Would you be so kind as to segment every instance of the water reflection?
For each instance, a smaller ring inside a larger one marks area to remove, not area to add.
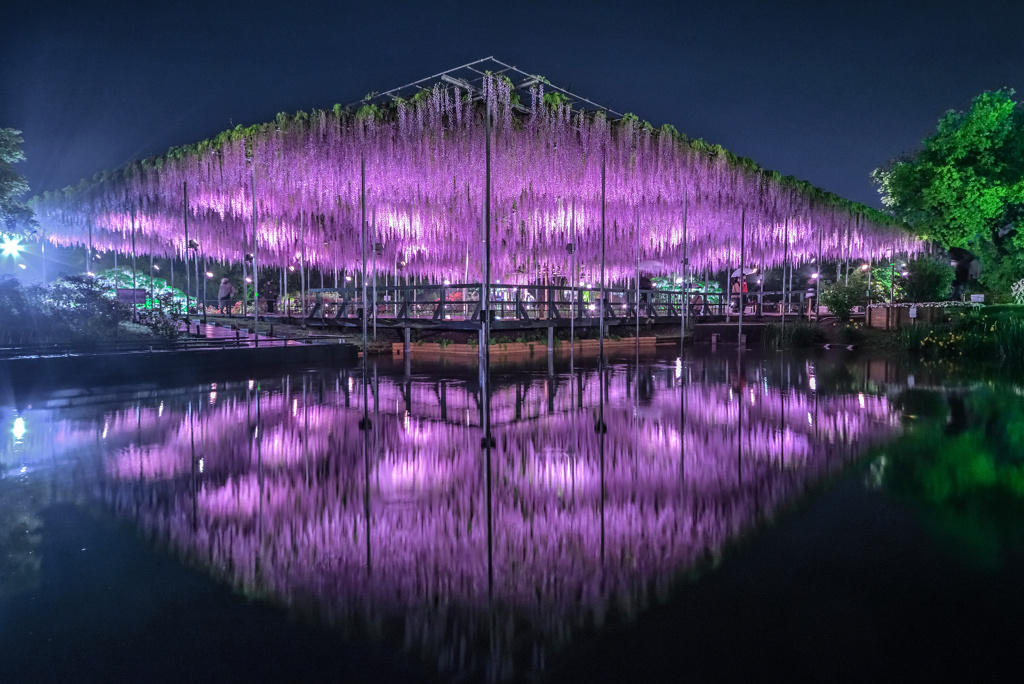
[[[884,394],[827,391],[811,363],[743,361],[734,357],[697,358],[593,367],[568,373],[526,374],[464,380],[368,372],[312,373],[210,386],[138,398],[132,406],[36,409],[25,422],[27,440],[34,424],[46,431],[50,453],[74,454],[90,486],[115,511],[187,559],[246,592],[315,613],[338,625],[365,628],[452,673],[474,673],[497,681],[544,671],[547,655],[581,629],[631,617],[662,596],[682,571],[717,558],[723,547],[890,433],[896,421]]]

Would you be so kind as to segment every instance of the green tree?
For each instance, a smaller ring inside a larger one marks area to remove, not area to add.
[[[960,247],[978,254],[984,267],[982,282],[990,288],[1008,291],[1010,284],[1024,275],[1024,109],[1013,100],[1014,91],[1008,89],[983,93],[975,98],[967,112],[949,111],[941,117],[936,132],[924,140],[921,150],[912,155],[895,159],[871,174],[886,206],[899,218],[903,219],[920,238],[936,241],[945,248]]]
[[[33,211],[23,202],[18,199],[28,192],[29,187],[23,176],[14,171],[13,165],[26,159],[20,145],[23,141],[18,130],[7,128],[0,128],[0,229],[12,232],[26,232],[35,226]]]

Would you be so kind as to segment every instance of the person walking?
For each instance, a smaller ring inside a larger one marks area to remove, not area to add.
[[[221,281],[218,292],[218,301],[221,314],[224,314],[225,307],[229,308],[227,314],[231,316],[231,307],[233,304],[232,300],[236,292],[234,287],[230,282],[228,278],[224,277]]]

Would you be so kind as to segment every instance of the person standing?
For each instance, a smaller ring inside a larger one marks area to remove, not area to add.
[[[221,281],[218,292],[218,301],[221,314],[223,314],[226,306],[228,309],[228,315],[231,316],[231,307],[233,304],[233,298],[235,294],[235,289],[226,276]]]
[[[279,294],[276,283],[272,280],[268,280],[263,287],[263,294],[267,309],[268,314],[276,313],[276,306]]]

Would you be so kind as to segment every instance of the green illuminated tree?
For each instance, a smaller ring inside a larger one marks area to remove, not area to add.
[[[912,155],[895,159],[872,174],[884,204],[922,238],[936,241],[946,248],[961,247],[979,255],[984,267],[982,281],[991,288],[1008,291],[1010,284],[1024,276],[1024,108],[1013,100],[1014,91],[1008,89],[983,93],[975,98],[967,112],[949,111],[941,117],[936,132],[924,140],[921,150]]]
[[[19,198],[29,191],[29,187],[23,176],[15,172],[13,165],[26,159],[20,145],[23,141],[18,130],[7,128],[0,128],[0,229],[12,232],[24,232],[31,229],[35,224],[32,210]]]

